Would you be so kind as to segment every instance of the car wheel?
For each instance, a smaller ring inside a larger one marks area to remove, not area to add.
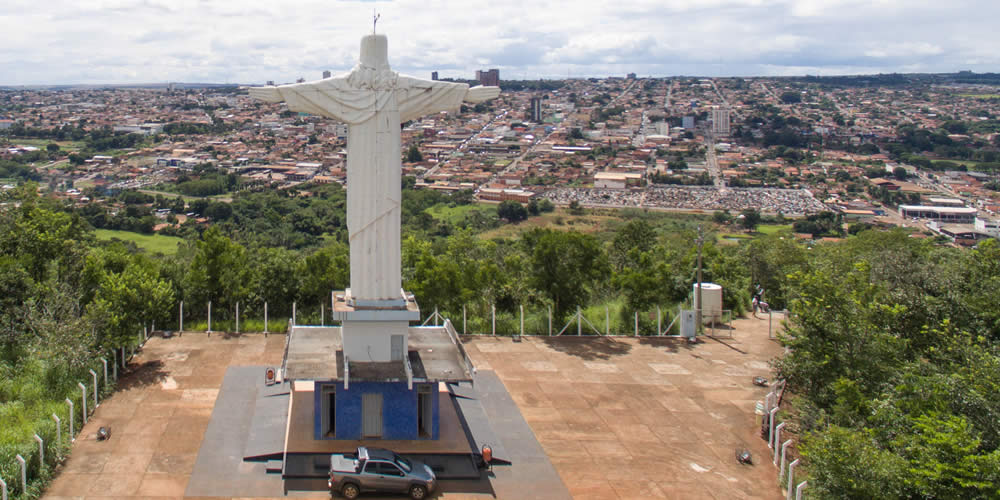
[[[352,483],[347,483],[342,487],[341,492],[342,496],[350,500],[356,499],[360,495],[360,491],[358,486]]]
[[[415,500],[421,500],[427,497],[427,490],[425,486],[421,485],[414,485],[410,487],[409,493],[411,498]]]

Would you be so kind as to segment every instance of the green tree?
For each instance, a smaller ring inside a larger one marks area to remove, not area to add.
[[[761,216],[759,211],[755,209],[746,209],[741,212],[740,223],[747,231],[754,231],[761,221]]]
[[[313,269],[305,269],[296,252],[279,247],[277,248],[258,248],[249,253],[251,273],[250,303],[245,305],[247,311],[252,306],[261,311],[266,302],[270,314],[290,314],[291,306],[301,289],[301,282],[317,277],[309,273],[318,271]],[[311,295],[308,304],[302,304],[311,308],[316,306],[315,297]],[[327,293],[327,303],[329,298]]]
[[[786,104],[801,103],[801,95],[799,92],[791,91],[787,91],[780,94],[780,100]]]
[[[236,302],[245,301],[248,296],[250,283],[246,261],[246,251],[244,247],[225,236],[217,226],[213,225],[203,233],[201,239],[195,242],[195,249],[189,271],[184,279],[184,299],[192,311],[197,311],[211,301],[213,305],[213,311],[220,311],[222,317],[235,307]]]
[[[867,398],[880,392],[893,377],[906,348],[906,341],[894,332],[905,309],[887,300],[885,289],[871,282],[869,265],[859,262],[853,271],[835,275],[824,269],[793,274],[795,295],[789,306],[796,314],[796,322],[787,326],[785,341],[791,352],[775,363],[778,372],[794,390],[810,394],[810,399],[822,407],[829,407],[836,398],[833,388],[836,380],[843,378],[856,381]]]
[[[552,304],[555,318],[562,319],[578,306],[584,305],[600,280],[605,279],[609,273],[607,258],[595,237],[573,231],[567,232],[542,229],[534,229],[524,235],[523,240],[530,258],[532,285],[544,295]]]
[[[723,211],[715,211],[713,214],[713,222],[720,224],[727,224],[732,221],[733,217],[727,210]]]
[[[523,205],[518,202],[511,200],[505,200],[498,205],[497,210],[497,215],[502,219],[504,219],[511,223],[516,223],[526,219],[528,215],[528,212]]]
[[[529,202],[526,208],[528,212],[531,216],[535,216],[539,215],[541,211],[539,207],[537,198],[532,198]]]
[[[609,259],[614,269],[620,271],[627,266],[635,267],[639,255],[650,251],[656,243],[656,235],[652,227],[644,219],[632,219],[618,230],[612,242],[609,254]]]
[[[160,278],[150,262],[137,259],[129,263],[121,273],[107,272],[102,278],[94,298],[88,309],[88,314],[99,327],[101,334],[102,344],[105,348],[122,346],[133,338],[143,327],[159,320],[161,324],[168,317],[173,305],[173,291],[170,283]]]
[[[315,307],[322,303],[329,303],[330,293],[336,290],[344,290],[348,284],[350,275],[348,246],[341,243],[333,243],[322,248],[305,257],[299,264],[297,272],[301,279],[300,287],[298,295],[304,303],[311,304]],[[271,283],[280,282],[286,287],[293,285],[279,276],[275,275],[268,279]],[[278,296],[290,297],[294,295],[293,291],[285,289],[272,299],[279,303]],[[280,272],[280,261],[272,264],[275,273]],[[291,304],[286,302],[289,312]]]
[[[423,157],[417,145],[413,143],[409,148],[406,155],[406,162],[413,163],[419,162],[423,161]]]

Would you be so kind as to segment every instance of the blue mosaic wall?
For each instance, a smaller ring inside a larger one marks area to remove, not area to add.
[[[414,384],[413,390],[409,390],[406,383],[391,382],[387,383],[365,382],[351,382],[348,389],[344,389],[342,382],[336,382],[336,438],[322,436],[322,420],[323,414],[322,395],[324,386],[329,387],[330,383],[324,384],[317,382],[315,388],[315,439],[329,439],[352,440],[362,438],[362,393],[380,393],[383,397],[383,432],[382,439],[397,440],[439,439],[439,400],[436,384],[432,384],[432,434],[430,438],[420,438],[418,430],[417,402],[418,394],[417,389],[420,384]]]

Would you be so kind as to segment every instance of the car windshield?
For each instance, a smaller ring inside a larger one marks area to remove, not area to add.
[[[410,461],[398,455],[395,455],[394,460],[397,465],[407,473],[411,471],[412,465]]]

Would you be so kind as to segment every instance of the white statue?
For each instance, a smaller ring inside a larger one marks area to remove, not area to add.
[[[375,34],[362,37],[360,62],[347,74],[312,82],[250,89],[251,97],[269,102],[285,101],[290,110],[332,118],[349,124],[347,171],[347,214],[350,243],[350,280],[352,297],[357,301],[372,302],[401,299],[401,251],[400,247],[401,153],[400,124],[431,113],[457,109],[463,102],[476,103],[496,98],[501,90],[497,87],[471,87],[466,84],[424,80],[401,75],[391,70],[387,58],[387,37]]]

